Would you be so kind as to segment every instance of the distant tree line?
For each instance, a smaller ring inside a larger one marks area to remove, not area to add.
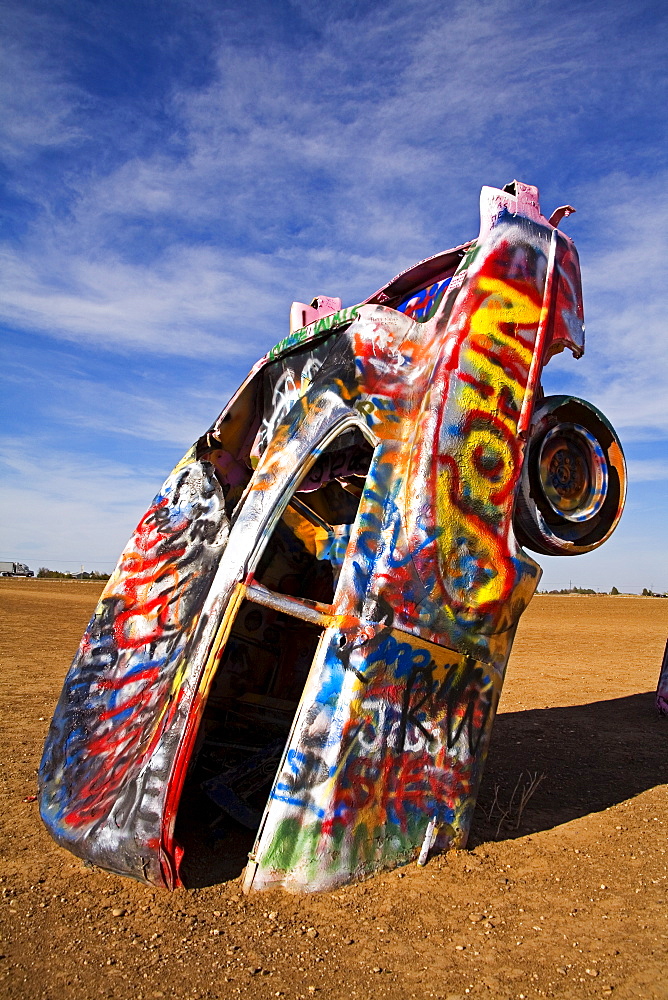
[[[601,596],[606,596],[608,592],[604,591],[599,592],[591,588],[583,588],[577,587],[564,588],[559,590],[539,591],[539,593],[561,595],[575,594]],[[662,593],[654,592],[647,588],[643,588],[641,596],[652,597],[668,598],[668,593]],[[617,587],[613,586],[609,592],[612,596],[620,596],[620,592]]]
[[[107,581],[111,574],[94,571],[90,572],[83,572],[75,574],[52,570],[45,567],[40,567],[37,574],[37,578],[46,579],[81,579],[98,581]]]
[[[544,593],[565,595],[566,594],[573,594],[592,595],[601,596],[600,592],[598,592],[591,588],[572,587],[568,588],[558,589],[542,592]]]

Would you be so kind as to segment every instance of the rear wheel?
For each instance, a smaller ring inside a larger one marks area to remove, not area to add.
[[[623,509],[626,489],[626,469],[621,445],[615,432],[603,414],[590,403],[572,396],[551,396],[543,399],[534,414],[514,516],[514,527],[519,543],[541,554],[574,555],[590,551],[603,543],[616,527]]]

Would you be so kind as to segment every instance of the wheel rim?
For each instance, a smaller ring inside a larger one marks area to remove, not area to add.
[[[588,521],[599,512],[605,501],[607,482],[607,463],[601,447],[595,437],[581,425],[572,423],[563,423],[551,429],[545,436],[540,448],[539,465],[540,485],[545,498],[554,513],[572,522]]]

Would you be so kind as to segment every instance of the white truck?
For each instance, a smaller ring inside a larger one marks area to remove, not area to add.
[[[18,562],[4,561],[0,561],[0,575],[7,577],[34,577],[34,573],[27,565]]]

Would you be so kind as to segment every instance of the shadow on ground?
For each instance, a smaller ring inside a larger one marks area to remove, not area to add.
[[[491,839],[505,840],[544,830],[601,810],[635,796],[651,787],[668,782],[668,719],[660,717],[655,709],[655,692],[649,692],[583,705],[530,710],[499,714],[495,721],[490,751],[479,795],[469,846]],[[520,824],[516,826],[520,792],[535,775],[544,776],[524,810]],[[509,815],[499,829],[499,822],[517,785],[515,801]]]
[[[485,841],[511,839],[550,828],[629,799],[658,784],[668,783],[668,719],[659,717],[654,708],[654,691],[622,698],[559,708],[537,709],[500,714],[495,721],[490,752],[478,799],[469,848]],[[217,811],[194,784],[185,790],[176,833],[185,850],[182,875],[185,884],[191,888],[218,884],[238,877],[245,865],[256,835],[230,820],[216,826]],[[543,776],[536,790],[525,807],[517,827],[519,795],[534,775]],[[516,797],[505,821],[498,825],[517,785]]]

